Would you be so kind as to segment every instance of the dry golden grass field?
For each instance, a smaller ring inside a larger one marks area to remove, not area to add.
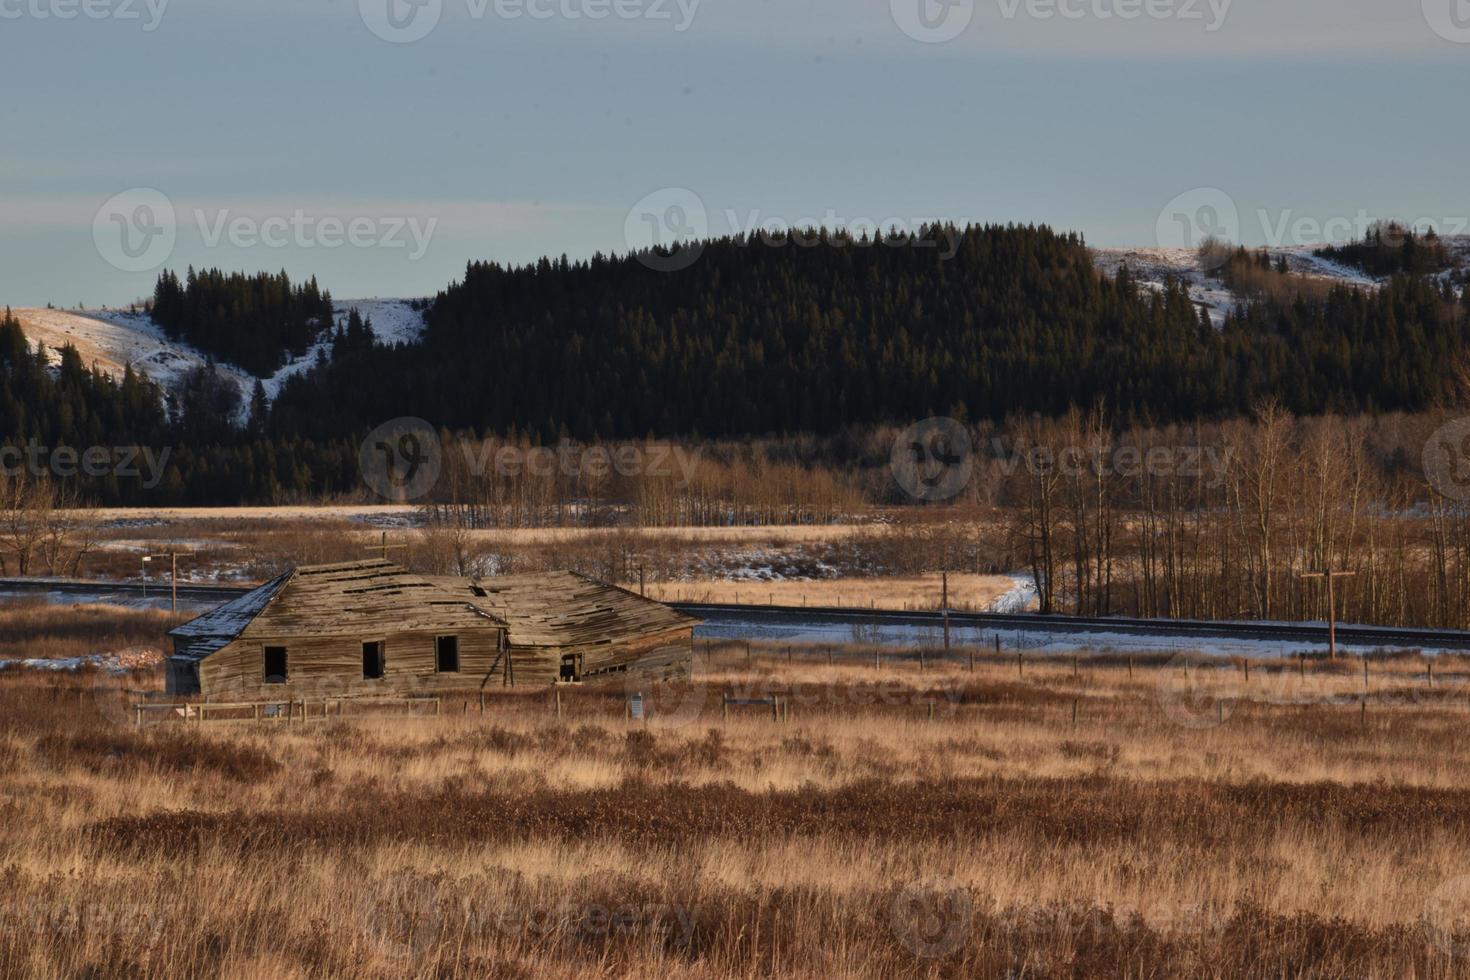
[[[744,604],[769,604],[791,607],[814,606],[903,610],[933,610],[941,607],[943,588],[940,574],[864,578],[854,577],[812,581],[788,580],[772,582],[712,579],[645,584],[646,595],[657,600]],[[1010,577],[997,575],[954,574],[948,577],[950,609],[966,611],[985,611],[1000,597],[1016,585]],[[635,581],[623,584],[636,590]]]
[[[1366,694],[1360,662],[1260,665],[1099,657],[925,658],[874,655],[866,649],[701,646],[689,682],[645,691],[651,717],[630,722],[623,685],[563,687],[560,718],[550,690],[493,691],[482,716],[474,693],[447,698],[438,717],[359,713],[326,722],[161,723],[135,730],[131,705],[157,675],[0,673],[0,976],[381,977],[1452,977],[1470,970],[1470,661],[1403,657],[1371,661]],[[779,723],[768,706],[721,707],[722,696],[782,699]],[[119,643],[141,641],[133,614],[118,613]]]

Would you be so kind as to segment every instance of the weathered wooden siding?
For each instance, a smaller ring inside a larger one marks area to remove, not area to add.
[[[692,660],[692,627],[685,627],[635,641],[615,644],[596,644],[573,648],[564,652],[582,653],[583,657],[583,678],[590,681],[613,673],[631,673],[656,677],[665,677],[688,674]]]
[[[400,695],[507,686],[545,686],[560,679],[563,654],[582,654],[583,680],[594,681],[629,675],[664,678],[688,675],[692,659],[691,628],[684,628],[629,643],[499,649],[499,629],[486,628],[459,636],[460,672],[439,674],[435,669],[435,633],[399,632],[349,639],[341,637],[286,637],[238,639],[199,663],[200,684],[206,697],[257,700],[326,696]],[[288,651],[288,681],[282,685],[263,683],[263,653],[265,646],[285,646]],[[362,678],[362,642],[385,641],[385,670],[383,679]],[[514,662],[506,676],[508,658]]]
[[[199,664],[202,691],[208,697],[226,696],[253,699],[326,696],[398,695],[480,687],[485,682],[501,685],[506,654],[501,649],[500,630],[487,625],[474,631],[451,634],[458,636],[460,671],[440,674],[436,669],[436,632],[390,632],[352,637],[255,636],[238,638]],[[264,684],[263,650],[268,646],[284,646],[288,652],[288,680],[284,683]],[[362,642],[385,641],[385,669],[383,679],[362,678]],[[521,664],[515,663],[517,683]]]

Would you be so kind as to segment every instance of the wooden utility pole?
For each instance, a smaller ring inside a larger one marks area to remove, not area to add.
[[[948,588],[947,571],[942,573],[942,601],[944,648],[947,655],[950,649],[950,634]]]
[[[386,531],[381,532],[381,540],[379,544],[367,546],[366,550],[378,553],[383,561],[387,561],[389,550],[395,550],[406,549],[407,545],[400,544],[396,545],[392,545],[388,544],[388,535]]]
[[[142,561],[147,562],[154,560],[168,558],[170,562],[171,608],[171,612],[177,612],[177,558],[182,557],[192,557],[195,552],[181,552],[174,549],[169,552],[145,556]],[[146,576],[145,578],[145,591],[146,589]]]
[[[1301,573],[1300,577],[1304,579],[1323,579],[1326,585],[1328,605],[1329,647],[1329,659],[1336,661],[1335,631],[1335,594],[1334,583],[1336,579],[1354,577],[1356,573],[1351,571],[1333,571],[1325,569],[1318,572]]]

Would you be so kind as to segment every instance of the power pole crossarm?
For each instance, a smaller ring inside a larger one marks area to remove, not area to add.
[[[196,553],[174,550],[168,552],[145,556],[144,561],[167,558],[170,562],[171,612],[177,613],[177,562],[180,557],[192,557]]]
[[[407,545],[402,544],[390,545],[388,542],[388,535],[385,530],[381,535],[381,543],[367,546],[366,550],[379,553],[382,560],[387,562],[389,550],[398,550],[407,548]]]

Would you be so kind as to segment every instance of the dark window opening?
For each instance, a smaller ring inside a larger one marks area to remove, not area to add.
[[[459,672],[460,668],[458,640],[457,636],[441,636],[436,638],[436,670],[441,673]]]
[[[583,654],[563,654],[561,660],[560,679],[565,682],[575,682],[581,679],[583,671]]]
[[[268,684],[283,684],[287,682],[288,674],[288,663],[287,648],[267,646],[264,650],[264,682]]]
[[[380,641],[362,643],[362,667],[364,679],[383,679],[385,670],[385,643]]]

